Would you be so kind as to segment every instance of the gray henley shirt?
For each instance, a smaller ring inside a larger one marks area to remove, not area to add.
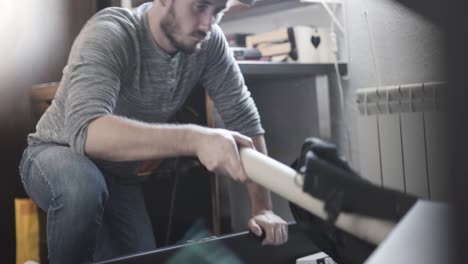
[[[200,50],[190,55],[179,52],[171,56],[159,48],[149,29],[147,12],[153,3],[148,3],[140,6],[134,11],[114,7],[105,9],[92,17],[83,28],[74,43],[55,98],[50,106],[37,124],[36,132],[28,136],[28,144],[53,143],[69,146],[74,152],[85,155],[84,150],[88,126],[91,121],[101,116],[112,114],[151,123],[165,123],[181,107],[192,89],[199,83],[207,90],[228,129],[250,136],[264,133],[257,109],[246,86],[239,68],[229,49],[224,36],[219,26],[215,25],[210,39],[203,43]],[[112,174],[129,175],[135,174],[139,162],[113,162],[98,160],[97,165]]]

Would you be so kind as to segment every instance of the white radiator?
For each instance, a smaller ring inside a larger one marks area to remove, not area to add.
[[[444,147],[445,137],[443,131],[444,127],[441,110],[442,94],[444,83],[430,83],[412,84],[374,88],[366,88],[357,90],[357,101],[360,113],[358,120],[359,148],[360,156],[360,166],[362,175],[375,183],[386,187],[403,191],[425,198],[437,200],[447,200],[447,190],[444,178],[446,174],[446,157]]]

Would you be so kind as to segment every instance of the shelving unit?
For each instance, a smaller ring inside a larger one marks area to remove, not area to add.
[[[247,80],[252,79],[262,79],[266,82],[275,82],[281,78],[286,78],[309,77],[315,81],[312,88],[315,88],[316,94],[317,111],[319,114],[318,124],[321,138],[331,139],[331,114],[330,103],[329,82],[328,75],[335,72],[334,64],[304,63],[290,63],[286,62],[282,63],[264,62],[255,62],[241,61],[238,63],[244,76]],[[341,75],[346,75],[348,71],[346,63],[339,63],[338,68]]]
[[[257,77],[264,77],[273,78],[286,77],[309,76],[328,74],[334,72],[334,64],[302,63],[276,62],[265,62],[243,61],[239,61],[238,63],[242,72],[246,78]],[[339,63],[340,74],[343,75],[347,74],[347,63]]]
[[[330,28],[332,24],[340,24],[341,31],[335,26],[338,45],[338,66],[340,75],[347,75],[348,49],[346,31],[345,0],[260,0],[254,6],[248,7],[240,5],[232,7],[225,15],[222,20],[220,26],[226,34],[239,33],[258,33],[271,31],[281,27],[286,27],[298,25],[312,25],[318,27]],[[239,62],[240,67],[246,79],[255,78],[271,79],[275,80],[286,77],[308,76],[313,78],[315,87],[318,107],[317,111],[320,115],[319,124],[321,137],[331,139],[331,120],[329,86],[329,74],[336,72],[333,64],[315,63],[275,63],[253,62]],[[333,12],[337,19],[332,19],[328,12]]]
[[[280,10],[285,10],[293,8],[302,7],[306,4],[315,4],[319,5],[321,1],[317,0],[261,0],[256,2],[253,6],[238,5],[232,6],[223,18],[224,21],[228,20],[236,20],[242,18],[261,15],[266,14]],[[331,4],[335,3],[337,4],[341,4],[344,2],[341,0],[324,0],[326,3]]]
[[[335,16],[335,30],[337,38],[338,48],[338,61],[345,64],[348,60],[348,49],[346,23],[345,0],[324,0],[327,6],[326,9],[320,0],[263,0],[250,7],[244,6],[233,6],[223,17],[220,24],[225,34],[233,34],[237,33],[254,34],[273,31],[279,28],[290,27],[298,25],[313,26],[313,27],[329,29],[334,21],[329,14],[331,11]],[[336,24],[341,24],[337,27]]]

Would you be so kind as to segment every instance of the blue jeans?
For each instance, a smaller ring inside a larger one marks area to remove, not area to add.
[[[140,180],[121,182],[118,178],[106,175],[87,157],[72,152],[69,147],[55,144],[38,144],[27,147],[23,154],[20,166],[20,174],[26,191],[39,207],[47,213],[47,232],[48,256],[51,264],[58,263],[78,263],[103,260],[118,256],[156,249],[155,241],[150,221],[145,206]]]

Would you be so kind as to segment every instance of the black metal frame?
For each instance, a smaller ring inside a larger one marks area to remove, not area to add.
[[[114,264],[137,263],[142,264],[165,263],[175,263],[174,258],[179,254],[187,254],[187,252],[201,252],[208,253],[206,258],[209,258],[209,253],[217,249],[224,248],[225,252],[229,252],[243,263],[257,263],[286,264],[295,263],[296,259],[305,256],[319,252],[314,243],[305,235],[300,227],[294,223],[289,223],[289,239],[287,243],[279,246],[262,246],[259,238],[249,232],[244,232],[220,237],[205,241],[182,245],[158,249],[154,251],[127,256],[97,263],[98,264]],[[206,264],[215,262],[205,261],[207,262],[201,262]],[[193,258],[199,260],[195,254]]]

